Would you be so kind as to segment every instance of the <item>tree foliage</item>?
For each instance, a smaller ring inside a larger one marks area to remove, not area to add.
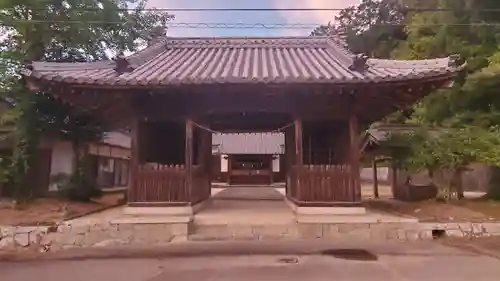
[[[460,54],[467,62],[467,70],[457,78],[456,86],[449,90],[440,90],[426,98],[418,106],[414,118],[424,122],[438,125],[458,127],[466,125],[480,126],[486,128],[500,124],[498,109],[498,100],[491,94],[500,78],[497,74],[500,53],[499,48],[498,23],[500,19],[497,12],[485,12],[480,10],[489,9],[500,9],[500,2],[486,0],[482,1],[462,0],[418,1],[405,0],[410,7],[424,4],[426,8],[450,10],[444,11],[412,12],[407,15],[406,24],[407,39],[400,42],[393,54],[394,58],[407,59],[420,59],[442,57],[452,54]]]
[[[99,139],[104,129],[103,124],[90,115],[60,102],[47,93],[32,93],[26,90],[16,71],[26,62],[37,60],[75,62],[82,61],[108,60],[114,54],[138,50],[149,38],[150,31],[157,26],[166,27],[166,23],[174,17],[166,12],[145,10],[147,0],[0,0],[0,30],[5,34],[0,43],[0,74],[4,74],[0,79],[0,92],[4,98],[16,106],[8,116],[17,123],[18,143],[13,155],[12,168],[14,190],[19,193],[17,197],[26,197],[30,195],[30,190],[25,183],[25,177],[42,134],[48,134],[69,140],[76,144]],[[134,6],[133,10],[127,9]]]
[[[459,74],[452,89],[439,89],[410,108],[385,117],[383,123],[406,123],[421,124],[423,131],[408,135],[393,136],[386,146],[381,147],[381,152],[393,158],[397,166],[412,170],[428,170],[432,172],[440,170],[450,170],[460,174],[469,163],[477,162],[496,165],[500,164],[500,148],[498,127],[500,123],[500,97],[497,93],[500,85],[500,11],[500,0],[411,0],[389,1],[364,0],[360,4],[346,8],[336,18],[335,26],[346,30],[349,47],[354,52],[361,52],[378,58],[409,59],[429,59],[458,54],[467,62],[466,70]],[[439,136],[431,135],[426,128],[439,127]],[[317,33],[325,28],[321,27],[316,30]]]
[[[329,28],[335,28],[345,34],[350,50],[354,53],[362,53],[372,57],[377,57],[388,58],[395,47],[399,40],[403,40],[405,36],[403,21],[405,17],[405,13],[403,7],[396,2],[377,0],[363,0],[360,4],[351,6],[341,11],[335,18],[335,24],[329,23],[325,25],[321,25],[311,32],[311,36],[327,36]]]
[[[382,143],[380,151],[383,155],[391,157],[397,168],[417,172],[426,171],[435,185],[445,189],[456,193],[460,199],[463,195],[463,189],[460,180],[463,172],[467,170],[470,164],[475,163],[481,163],[493,165],[500,165],[500,131],[496,128],[485,129],[477,126],[469,126],[457,129],[438,129],[421,128],[419,131],[396,134],[392,134],[388,140]],[[436,183],[436,177],[439,173],[445,181],[445,185]]]

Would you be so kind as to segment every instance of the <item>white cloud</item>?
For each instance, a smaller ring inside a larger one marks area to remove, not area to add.
[[[360,0],[304,0],[300,1],[280,0],[271,0],[277,9],[291,8],[302,9],[300,8],[315,9],[342,9],[360,2]],[[334,16],[338,12],[334,11],[280,11],[280,16],[284,18],[288,24],[302,23],[309,24],[324,24],[334,20]],[[292,30],[286,31],[286,35],[308,35],[311,31],[303,30]]]

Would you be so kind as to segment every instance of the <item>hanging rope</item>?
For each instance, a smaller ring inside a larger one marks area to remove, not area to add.
[[[199,124],[195,122],[192,122],[193,124],[199,128],[207,131],[212,133],[219,134],[223,134],[223,132],[217,131],[214,130],[210,128]],[[274,130],[270,131],[270,133],[278,133],[282,132],[289,127],[294,125],[294,122],[292,122],[284,126]]]
[[[222,132],[220,132],[216,131],[204,126],[199,124],[195,122],[192,122],[193,124],[199,128],[207,131],[213,133],[218,134],[222,134]]]
[[[284,126],[273,131],[270,132],[272,133],[283,132],[283,130],[287,129],[289,127],[294,125],[294,122],[292,122]]]

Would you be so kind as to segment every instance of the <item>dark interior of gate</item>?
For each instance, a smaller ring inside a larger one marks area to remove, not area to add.
[[[142,121],[137,123],[137,156],[139,166],[135,188],[130,194],[131,205],[140,206],[161,206],[194,204],[210,198],[210,183],[218,177],[214,172],[215,158],[212,152],[212,133],[217,132],[233,133],[238,132],[282,132],[285,137],[285,147],[281,156],[280,175],[276,175],[279,181],[285,181],[287,198],[299,205],[342,205],[358,203],[360,194],[357,173],[351,172],[357,170],[357,155],[350,155],[358,151],[351,148],[350,137],[358,135],[357,126],[349,126],[349,121],[345,118],[315,119],[315,115],[300,118],[295,111],[283,112],[273,112],[273,103],[252,111],[252,102],[248,101],[243,110],[232,112],[209,107],[204,111],[196,110],[195,118],[162,119],[154,121]],[[272,174],[266,174],[265,169],[256,167],[247,168],[239,167],[232,174],[231,183],[266,183],[266,176],[269,184],[275,180]],[[232,156],[231,167],[250,165],[251,160],[241,156]],[[212,96],[213,101],[223,104],[229,101]],[[250,170],[256,170],[252,177],[242,177]],[[254,102],[264,98],[258,93],[254,93]],[[261,161],[270,161],[273,159],[262,156]],[[195,101],[189,105],[199,106]],[[240,105],[241,101],[229,105]],[[255,166],[267,165],[254,163]],[[294,103],[292,98],[289,103]]]

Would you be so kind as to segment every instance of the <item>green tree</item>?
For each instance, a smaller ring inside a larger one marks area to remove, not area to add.
[[[346,33],[347,41],[350,48],[354,53],[363,53],[371,57],[384,58],[389,58],[393,50],[399,41],[405,39],[404,26],[405,12],[402,6],[395,1],[373,0],[363,0],[360,4],[343,9],[335,19],[338,24],[338,28],[342,30]]]
[[[128,51],[135,51],[149,39],[150,31],[159,26],[166,28],[166,23],[174,17],[164,12],[145,10],[147,1],[142,0],[0,0],[0,28],[6,35],[0,47],[2,51],[0,71],[8,71],[11,75],[26,62],[37,60],[60,61],[84,61],[109,60],[108,54],[116,54]],[[92,117],[77,111],[59,102],[46,93],[29,93],[18,76],[10,75],[8,79],[1,79],[0,92],[15,105],[13,116],[18,128],[19,138],[13,157],[13,187],[17,197],[24,198],[31,196],[31,190],[25,185],[26,174],[33,159],[41,134],[48,132],[64,137],[76,143],[90,141],[101,136],[102,130]],[[127,9],[135,6],[133,10]]]
[[[414,172],[426,170],[435,186],[436,185],[445,196],[449,198],[454,194],[458,200],[463,198],[462,176],[471,163],[480,163],[496,165],[499,164],[500,131],[496,128],[486,129],[471,126],[457,129],[436,129],[432,130],[424,127],[415,132],[393,135],[381,146],[381,152],[385,155],[391,157],[397,168],[407,170]],[[440,181],[435,180],[439,174]]]
[[[331,28],[334,28],[332,24],[329,21],[329,23],[325,25],[321,25],[315,28],[310,34],[310,36],[328,36],[329,32],[330,32]]]
[[[480,9],[500,9],[500,2],[487,0],[483,1],[459,0],[422,1],[404,0],[409,7],[422,7],[434,9],[444,9],[450,11],[412,12],[407,15],[407,39],[401,42],[393,53],[394,58],[407,59],[421,59],[443,57],[452,54],[460,54],[467,62],[467,67],[465,72],[457,78],[455,87],[447,90],[440,90],[424,99],[415,109],[415,118],[422,122],[447,126],[477,125],[485,127],[498,124],[500,121],[496,106],[484,106],[488,104],[499,104],[486,92],[491,92],[491,86],[497,77],[489,76],[486,82],[486,73],[490,74],[495,71],[495,63],[499,48],[498,26],[489,24],[495,24],[499,22],[498,13],[485,12]]]

